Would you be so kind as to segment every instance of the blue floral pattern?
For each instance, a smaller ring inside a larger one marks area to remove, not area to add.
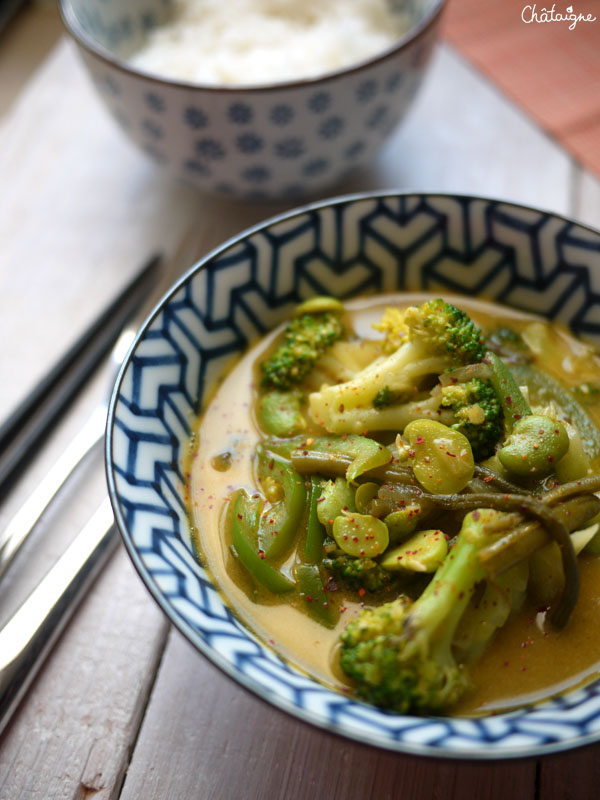
[[[262,198],[270,200],[290,196],[290,187],[304,196],[316,193],[344,178],[350,169],[372,158],[403,116],[425,72],[437,34],[438,15],[445,0],[410,0],[409,11],[417,22],[428,20],[398,47],[373,60],[329,76],[264,87],[201,87],[190,83],[156,79],[126,66],[126,57],[140,45],[149,29],[167,19],[175,0],[140,0],[133,5],[112,0],[69,0],[75,22],[66,20],[76,38],[80,30],[86,34],[78,40],[82,56],[101,96],[117,122],[129,121],[121,127],[135,142],[173,174],[205,190],[255,200],[257,184]],[[260,154],[269,159],[267,166],[247,162]],[[326,169],[310,168],[308,164],[328,164]],[[211,169],[189,168],[200,162]],[[358,134],[364,146],[353,147]],[[119,54],[112,63],[111,53]]]
[[[183,477],[179,464],[190,434],[190,423],[220,376],[255,338],[283,320],[295,304],[318,292],[347,298],[358,293],[407,290],[459,291],[473,296],[478,294],[555,319],[600,344],[600,233],[546,212],[492,200],[460,196],[382,193],[335,200],[298,209],[245,233],[201,261],[173,288],[139,333],[117,381],[110,405],[106,448],[110,494],[123,540],[140,574],[168,617],[202,653],[230,676],[278,708],[328,730],[395,751],[451,758],[510,758],[550,753],[600,740],[600,680],[545,702],[494,716],[470,719],[409,716],[387,713],[329,689],[291,666],[241,625],[195,556],[183,500]],[[244,179],[259,184],[270,180],[266,167],[249,167]],[[257,185],[253,196],[263,196]]]

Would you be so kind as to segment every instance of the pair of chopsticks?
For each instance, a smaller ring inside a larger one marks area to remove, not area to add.
[[[4,497],[15,481],[27,461],[56,424],[117,339],[124,324],[147,296],[157,280],[160,257],[154,256],[48,372],[0,427],[0,500]]]
[[[24,602],[0,630],[0,735],[78,602],[116,545],[117,539],[110,501],[106,497],[95,513],[63,554]],[[14,411],[0,428],[0,459],[1,491],[5,492],[15,479],[21,466],[64,412],[73,399],[113,345],[113,360],[120,362],[124,354],[120,346],[132,331],[130,319],[159,282],[161,258],[155,255],[143,268],[84,334],[52,368],[23,403]],[[55,464],[0,535],[0,578],[10,565],[17,551],[29,535],[52,500],[68,478],[103,435],[106,419],[107,403],[101,403]]]

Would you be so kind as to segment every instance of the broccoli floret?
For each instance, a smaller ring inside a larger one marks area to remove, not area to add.
[[[394,577],[390,572],[383,569],[377,561],[369,558],[355,558],[345,554],[332,558],[325,558],[322,563],[324,567],[333,577],[337,582],[342,582],[350,589],[356,591],[362,588],[369,592],[374,593],[386,588],[393,582]]]
[[[481,361],[487,353],[480,332],[464,312],[438,298],[403,310],[389,309],[377,327],[385,332],[384,350],[393,352],[377,359],[348,382],[327,387],[309,396],[310,411],[314,420],[332,433],[361,433],[367,430],[402,430],[407,422],[419,416],[438,418],[436,402],[428,394],[431,378],[455,367]],[[399,404],[407,406],[405,419],[395,413]]]
[[[502,407],[491,384],[487,381],[476,378],[462,383],[455,383],[441,388],[441,408],[451,408],[455,421],[449,426],[460,431],[469,439],[475,460],[480,461],[492,456],[498,443],[504,438],[504,416]]]
[[[481,509],[466,516],[456,542],[420,597],[414,602],[404,596],[375,608],[362,610],[347,626],[341,635],[340,665],[346,674],[355,680],[357,694],[373,704],[402,713],[424,713],[444,710],[456,702],[468,686],[468,677],[465,667],[458,663],[453,652],[453,640],[458,626],[478,583],[486,577],[478,558],[479,551],[496,539],[501,532],[511,525],[514,516],[490,509]]]
[[[266,361],[261,364],[263,375],[262,386],[286,390],[301,382],[310,372],[321,354],[342,336],[343,330],[339,317],[329,312],[319,314],[304,314],[294,319],[286,326],[281,343]]]

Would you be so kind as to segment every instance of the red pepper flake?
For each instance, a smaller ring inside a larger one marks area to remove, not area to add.
[[[415,441],[415,444],[422,444],[426,442],[425,438],[419,435],[418,435]]]
[[[513,419],[518,420],[519,420],[523,417],[521,416],[523,415],[515,413],[513,416]]]
[[[305,598],[306,602],[311,603],[313,599],[311,595],[306,595]]]
[[[484,478],[484,482],[488,483],[492,481],[493,480],[493,476],[487,476]]]
[[[339,412],[342,413],[344,412],[344,405],[342,404],[340,404],[339,408]]]
[[[366,594],[366,590],[362,587],[358,589],[358,594],[361,598],[362,597]]]
[[[243,520],[243,515],[239,513],[237,514],[237,518],[241,520],[242,518]]]
[[[513,401],[512,400],[511,396],[506,396],[505,399],[505,401],[508,406],[512,406]]]
[[[446,451],[446,454],[447,456],[455,458],[456,456],[457,455],[448,451]]]
[[[549,462],[553,462],[555,460],[554,456],[548,456],[548,460]]]
[[[269,463],[268,467],[271,471],[274,468],[275,462],[273,457]]]
[[[258,554],[261,559],[265,559],[265,554],[263,550],[259,549]]]

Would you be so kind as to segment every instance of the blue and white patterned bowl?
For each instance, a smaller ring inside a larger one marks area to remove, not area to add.
[[[75,0],[59,0],[64,23],[78,45],[87,68],[105,104],[126,133],[157,162],[182,179],[212,193],[252,200],[309,195],[337,182],[353,168],[370,161],[406,113],[423,78],[437,37],[438,23],[445,0],[405,0],[415,25],[396,45],[379,56],[315,79],[248,87],[209,87],[165,79],[130,67],[124,58],[137,48],[148,30],[166,19],[174,3],[169,0]]]
[[[600,681],[536,706],[478,719],[412,717],[386,713],[331,690],[296,670],[244,628],[194,556],[183,500],[181,462],[196,412],[220,375],[251,341],[282,321],[297,303],[319,292],[346,298],[361,293],[402,290],[461,291],[547,316],[600,343],[600,233],[551,213],[488,199],[456,196],[382,193],[341,198],[295,210],[239,235],[208,255],[186,274],[157,307],[137,337],[117,381],[110,408],[106,452],[110,492],[117,522],[128,550],[144,582],[167,616],[204,655],[231,677],[277,707],[325,729],[389,749],[432,756],[468,758],[504,758],[548,753],[600,740]]]

